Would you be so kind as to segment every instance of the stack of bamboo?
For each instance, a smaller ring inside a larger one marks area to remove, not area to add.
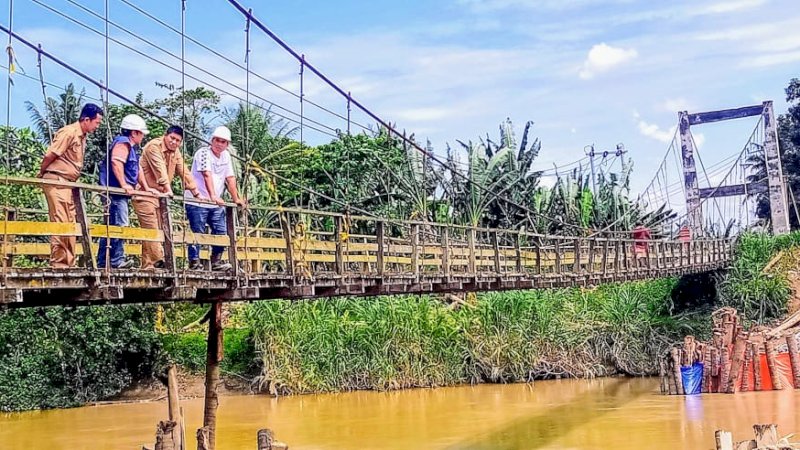
[[[800,388],[800,357],[798,347],[800,316],[796,314],[774,328],[756,327],[748,331],[743,329],[735,309],[726,307],[712,313],[713,327],[712,341],[708,343],[698,341],[692,336],[687,336],[682,343],[674,346],[662,358],[660,362],[662,380],[661,389],[664,394],[728,393],[793,388]],[[698,375],[702,370],[702,379]]]
[[[716,444],[716,450],[759,450],[763,449],[792,450],[800,449],[800,443],[793,443],[788,441],[791,436],[779,438],[776,424],[768,424],[766,425],[754,425],[754,439],[747,440],[738,442],[734,442],[732,434],[729,431],[717,430],[715,434]]]

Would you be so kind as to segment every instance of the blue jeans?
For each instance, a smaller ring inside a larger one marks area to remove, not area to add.
[[[186,209],[191,231],[194,233],[207,233],[207,227],[211,229],[211,234],[216,235],[227,235],[226,218],[225,207],[208,208],[187,204]],[[200,260],[199,252],[200,252],[199,244],[191,244],[188,248],[189,261]],[[211,254],[212,259],[217,258],[224,252],[225,247],[213,246]]]
[[[129,226],[129,197],[125,196],[110,195],[109,212],[109,225],[118,226]],[[109,255],[112,268],[117,268],[125,261],[124,246],[124,240],[113,238],[110,241]],[[99,242],[98,257],[97,259],[99,268],[106,268],[106,238],[100,238]]]

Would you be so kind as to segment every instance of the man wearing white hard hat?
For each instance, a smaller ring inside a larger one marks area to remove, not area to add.
[[[110,194],[105,200],[108,209],[107,224],[115,226],[129,226],[129,201],[139,183],[139,146],[149,131],[143,118],[133,113],[123,118],[120,126],[121,130],[119,135],[115,137],[107,150],[106,158],[101,162],[99,174],[99,185],[123,189],[127,195]],[[110,239],[110,244],[105,238],[101,238],[99,243],[98,258],[98,266],[103,269],[109,263],[112,268],[129,268],[133,266],[133,262],[125,259],[124,244],[121,239]]]
[[[210,146],[204,146],[197,150],[193,158],[192,173],[200,195],[196,197],[205,201],[204,203],[191,203],[195,197],[189,190],[185,191],[187,217],[189,221],[192,232],[205,234],[209,228],[213,235],[227,235],[225,204],[221,197],[226,187],[236,205],[244,206],[245,200],[239,197],[231,155],[228,150],[231,139],[231,132],[226,126],[218,126],[212,134]],[[211,270],[229,270],[232,266],[228,263],[221,260],[224,251],[224,247],[213,246],[211,253]],[[189,259],[189,269],[194,270],[201,269],[199,245],[189,245],[188,253]]]

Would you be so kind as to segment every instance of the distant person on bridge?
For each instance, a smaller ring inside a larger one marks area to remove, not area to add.
[[[89,103],[82,108],[78,121],[62,128],[57,132],[44,156],[38,176],[43,179],[55,182],[76,182],[80,175],[83,166],[87,135],[97,130],[101,123],[103,115],[103,110],[95,104]],[[76,211],[71,187],[55,185],[44,185],[43,190],[47,202],[50,222],[59,223],[76,223]],[[51,247],[50,264],[52,268],[69,268],[74,266],[75,258],[75,246],[76,240],[74,236],[55,236],[50,238]]]
[[[642,267],[646,265],[646,261],[649,256],[649,241],[652,237],[650,228],[645,227],[642,223],[638,223],[632,232],[634,241],[634,250],[637,266]]]
[[[245,206],[246,201],[239,197],[231,156],[228,149],[231,139],[231,132],[226,126],[219,126],[214,131],[211,138],[211,145],[202,147],[195,152],[191,172],[200,194],[199,198],[206,201],[202,203],[193,203],[189,200],[195,195],[188,190],[183,194],[187,200],[186,210],[192,233],[206,233],[206,227],[210,228],[212,235],[227,235],[225,203],[221,196],[226,186],[234,203],[240,206]],[[228,270],[232,268],[231,264],[220,260],[225,247],[213,246],[211,253],[211,269],[217,271]],[[199,244],[189,245],[189,270],[201,270]]]
[[[148,189],[152,188],[161,193],[169,196],[173,195],[171,184],[176,175],[180,177],[186,190],[195,198],[199,198],[200,193],[194,179],[186,166],[180,149],[183,141],[184,131],[180,126],[170,126],[164,136],[150,140],[144,147],[140,161],[140,175],[144,180]],[[164,225],[161,220],[161,213],[158,199],[150,197],[134,197],[133,206],[142,228],[153,229],[163,229]],[[165,267],[163,243],[143,241],[141,264],[143,269],[160,269]]]
[[[108,209],[108,225],[117,226],[129,226],[129,199],[136,191],[139,185],[141,190],[146,184],[140,182],[138,149],[143,139],[149,132],[143,118],[133,113],[123,118],[120,126],[121,130],[120,134],[114,138],[107,151],[106,158],[101,162],[99,174],[99,185],[124,189],[127,195],[111,194],[104,200]],[[127,269],[133,266],[133,261],[125,258],[123,239],[110,238],[110,249],[107,248],[107,239],[102,237],[99,241],[98,260],[98,265],[101,269],[107,266],[107,252],[111,268]]]

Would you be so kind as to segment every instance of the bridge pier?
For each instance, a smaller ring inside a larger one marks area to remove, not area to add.
[[[215,301],[212,305],[207,316],[209,325],[208,330],[205,393],[205,398],[203,422],[203,428],[207,430],[207,437],[206,448],[209,450],[215,450],[215,437],[217,417],[217,411],[219,403],[218,394],[218,390],[220,379],[220,363],[223,358],[222,301]]]

